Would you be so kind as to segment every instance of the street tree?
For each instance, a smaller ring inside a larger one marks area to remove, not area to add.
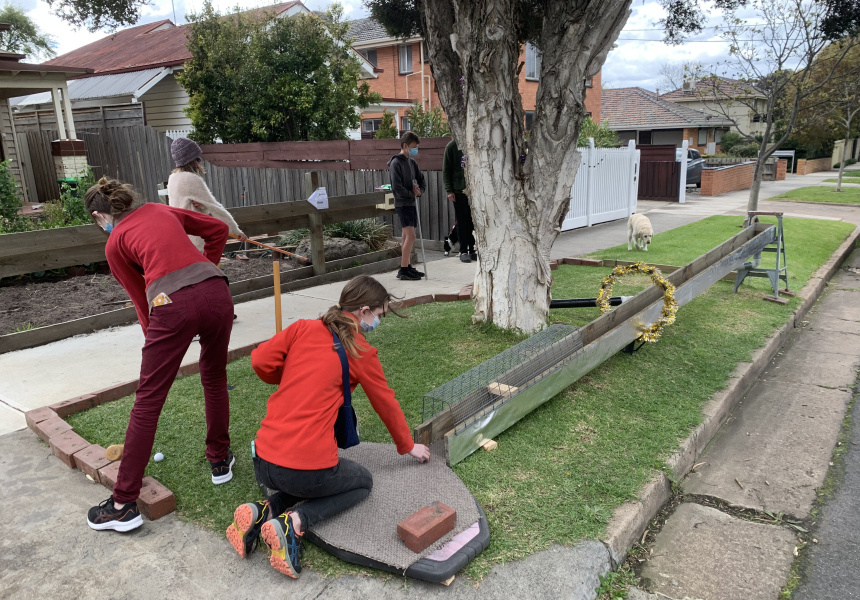
[[[751,0],[743,17],[735,10],[727,11],[718,32],[729,44],[729,59],[720,66],[721,74],[713,73],[698,83],[697,93],[722,116],[731,121],[750,146],[758,142],[755,170],[747,207],[750,212],[758,209],[760,189],[766,162],[791,136],[804,103],[831,80],[845,57],[856,43],[856,38],[845,38],[833,43],[823,29],[828,15],[824,4],[811,0]],[[755,119],[739,118],[738,106],[749,109],[739,114],[755,114]],[[755,12],[752,25],[748,16],[749,8]],[[753,129],[753,123],[762,123],[763,130]],[[726,73],[734,76],[727,80]]]
[[[12,4],[7,3],[0,10],[0,23],[9,24],[10,28],[6,31],[0,32],[0,50],[14,53],[25,54],[32,60],[37,60],[50,58],[56,55],[56,43],[51,36],[41,31],[34,21],[20,8]]]
[[[700,63],[692,61],[685,61],[683,62],[670,62],[662,63],[658,71],[660,78],[658,81],[658,92],[670,92],[682,88],[684,82],[697,79],[704,70],[704,66]]]
[[[196,140],[201,143],[212,143],[217,139],[230,143],[347,139],[347,130],[360,126],[360,115],[357,109],[382,100],[380,95],[370,92],[368,84],[360,81],[360,62],[347,40],[348,25],[342,21],[342,10],[335,4],[323,19],[310,14],[280,18],[264,11],[251,11],[222,17],[207,1],[201,13],[190,17],[188,48],[193,55],[177,78],[190,97],[187,113],[191,119]]]

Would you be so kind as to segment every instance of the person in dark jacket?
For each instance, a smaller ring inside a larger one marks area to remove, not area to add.
[[[443,168],[442,173],[444,186],[447,193],[448,200],[454,203],[455,208],[457,237],[460,245],[460,260],[467,263],[478,259],[474,244],[473,223],[468,196],[464,192],[466,185],[463,153],[459,149],[456,142],[452,139],[447,145],[443,157]]]
[[[402,251],[401,266],[397,274],[397,279],[410,280],[420,280],[424,273],[414,269],[410,263],[411,252],[416,238],[415,227],[418,223],[418,217],[416,201],[426,190],[426,184],[425,179],[414,159],[418,153],[419,137],[411,131],[407,131],[400,137],[401,147],[401,152],[390,159],[388,163],[390,174],[391,189],[395,197],[395,210],[402,226]]]

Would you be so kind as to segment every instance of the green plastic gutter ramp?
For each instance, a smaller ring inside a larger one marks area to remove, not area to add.
[[[449,466],[458,463],[480,448],[482,444],[506,430],[539,406],[549,400],[639,337],[642,328],[660,317],[663,304],[661,288],[651,286],[620,306],[604,314],[579,330],[568,326],[552,326],[425,395],[425,421],[414,430],[415,441],[426,444],[444,438]],[[680,307],[692,300],[776,239],[777,229],[771,224],[757,223],[666,277],[676,288],[675,297]],[[451,390],[464,390],[460,398],[451,398]],[[514,365],[509,365],[511,355],[521,359]],[[481,394],[490,396],[491,401],[480,400]],[[487,381],[487,373],[493,374],[492,381]],[[547,361],[547,355],[554,357],[552,362]],[[524,345],[525,351],[515,350]]]

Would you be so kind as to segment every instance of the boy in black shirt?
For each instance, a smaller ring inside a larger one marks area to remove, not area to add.
[[[417,135],[410,131],[406,131],[400,138],[401,146],[401,152],[390,159],[388,163],[389,167],[391,188],[395,197],[395,210],[400,220],[402,231],[402,251],[401,266],[397,274],[397,279],[412,280],[420,280],[425,274],[413,268],[410,263],[410,255],[416,238],[415,230],[418,220],[416,198],[421,196],[426,190],[425,179],[413,157],[417,155],[420,141]]]

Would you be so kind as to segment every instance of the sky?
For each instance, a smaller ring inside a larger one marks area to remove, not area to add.
[[[691,38],[681,46],[668,46],[661,41],[662,33],[658,22],[664,13],[659,3],[653,0],[633,0],[632,12],[615,48],[609,55],[604,65],[602,76],[604,87],[616,88],[638,86],[652,91],[661,87],[659,70],[663,64],[681,64],[685,62],[697,62],[708,66],[728,59],[728,44],[716,36],[715,26],[719,21],[719,15],[712,16],[708,27],[699,35]],[[57,54],[61,55],[106,36],[104,32],[89,33],[85,28],[77,30],[53,15],[45,0],[10,0],[25,11],[43,31],[51,35],[57,43]],[[178,24],[186,23],[185,14],[201,10],[204,0],[151,0],[150,5],[143,7],[139,25],[168,18]],[[236,6],[247,8],[270,5],[277,0],[212,0],[218,11],[226,12]],[[369,16],[361,0],[341,0],[347,20]],[[312,10],[326,9],[330,0],[306,0],[305,5]],[[661,92],[669,91],[663,84]]]

